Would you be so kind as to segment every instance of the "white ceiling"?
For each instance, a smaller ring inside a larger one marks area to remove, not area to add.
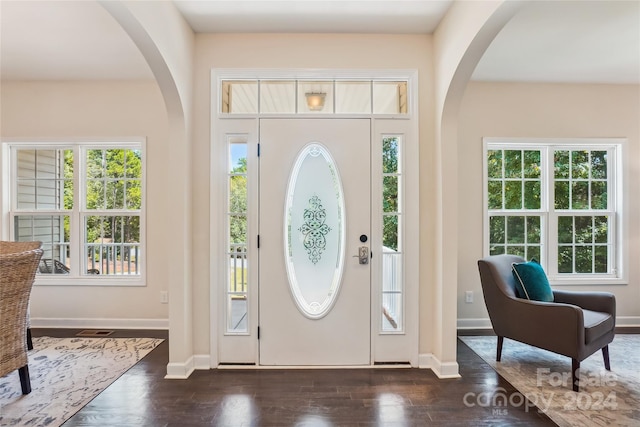
[[[260,33],[391,33],[428,34],[433,32],[451,4],[452,0],[427,1],[413,0],[305,0],[214,0],[179,0],[174,2],[196,32],[209,33],[239,32]]]
[[[22,0],[14,1],[0,0],[0,71],[2,79],[24,80],[145,79],[153,78],[149,67],[134,43],[108,12],[100,5],[94,1],[38,1]]]
[[[640,83],[640,1],[534,1],[521,10],[500,32],[489,47],[474,72],[473,79],[495,81],[609,83]]]
[[[480,62],[473,76],[474,80],[618,83],[640,83],[640,0],[620,1],[535,1],[523,8],[499,34]],[[24,80],[119,79],[149,79],[153,77],[143,58],[131,40],[107,12],[93,0],[62,1],[58,0],[0,0],[0,71],[2,79]],[[394,33],[427,34],[432,33],[453,1],[411,0],[348,0],[338,1],[316,0],[173,0],[195,32],[255,32]]]

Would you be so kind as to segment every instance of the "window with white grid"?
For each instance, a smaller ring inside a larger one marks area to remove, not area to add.
[[[603,140],[555,141],[513,141],[485,139],[485,250],[490,255],[506,253],[519,255],[527,259],[534,258],[541,262],[551,279],[561,282],[586,281],[596,278],[621,279],[622,248],[620,241],[621,190],[620,165],[621,144]]]
[[[11,238],[18,241],[42,241],[44,253],[38,272],[41,277],[53,277],[96,279],[111,278],[124,285],[122,279],[133,279],[140,285],[144,248],[143,217],[144,195],[143,186],[144,164],[142,143],[28,143],[10,144],[10,195]]]

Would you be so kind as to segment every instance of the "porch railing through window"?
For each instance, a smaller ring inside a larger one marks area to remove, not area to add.
[[[16,215],[14,218],[14,236],[17,241],[39,241],[42,243],[43,255],[40,262],[38,270],[38,274],[69,274],[71,270],[70,245],[64,231],[66,223],[70,222],[68,215],[57,215],[35,214],[33,215]]]
[[[231,332],[242,332],[247,331],[247,289],[248,279],[247,275],[248,271],[247,248],[245,244],[232,244],[228,255],[229,263],[229,271],[228,306],[228,330]]]
[[[402,163],[402,137],[398,135],[390,135],[382,137],[382,231],[383,235],[382,274],[382,313],[381,332],[386,333],[399,333],[404,331],[404,292],[402,267],[403,263],[403,195],[402,191],[404,178]]]
[[[242,244],[231,245],[230,258],[231,277],[230,280],[230,293],[242,295],[246,292],[247,278],[247,260],[246,245]]]
[[[139,243],[88,243],[86,247],[87,260],[86,269],[86,274],[125,275],[135,275],[140,274],[139,266],[140,252],[140,247]]]
[[[43,274],[70,274],[70,245],[67,243],[54,243],[42,242],[43,255],[38,268],[38,273]]]
[[[40,275],[69,275],[73,277],[98,275],[119,276],[142,276],[143,244],[142,240],[143,172],[142,146],[138,143],[101,144],[105,148],[86,148],[82,143],[48,144],[20,144],[11,147],[13,173],[11,215],[13,222],[13,239],[20,241],[40,241],[44,252],[38,271]]]
[[[248,275],[249,269],[247,247],[248,238],[247,209],[248,198],[247,144],[244,137],[236,135],[229,140],[228,147],[228,180],[227,184],[228,192],[228,212],[227,216],[228,236],[228,250],[227,254],[228,264],[226,290],[226,331],[230,334],[246,334],[248,330]]]
[[[383,312],[382,321],[382,330],[386,332],[397,331],[401,328],[402,324],[403,304],[403,289],[401,279],[402,254],[384,246],[382,257],[383,269],[382,308]]]

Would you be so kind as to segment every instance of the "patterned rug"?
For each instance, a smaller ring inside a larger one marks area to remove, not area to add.
[[[568,377],[571,370],[571,359],[563,356],[507,339],[504,342],[501,362],[495,362],[497,340],[496,336],[470,337],[459,338],[489,364],[503,377],[520,392],[510,396],[498,396],[500,389],[496,390],[492,396],[467,400],[473,403],[493,405],[495,411],[508,411],[509,406],[528,406],[523,397],[527,398],[538,407],[528,409],[542,411],[561,427],[570,426],[588,427],[593,426],[640,426],[640,335],[626,335],[618,334],[609,346],[611,367],[611,371],[605,370],[601,351],[597,352],[582,362],[580,372],[580,393],[573,392]]]
[[[56,427],[63,423],[163,341],[162,339],[144,338],[65,338],[35,337],[34,342],[34,350],[29,351],[29,367],[32,389],[30,394],[22,395],[17,371],[0,378],[0,426],[41,426]]]

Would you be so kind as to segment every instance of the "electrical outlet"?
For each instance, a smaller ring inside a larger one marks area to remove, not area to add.
[[[473,291],[466,291],[465,294],[465,302],[468,303],[473,303]]]
[[[160,302],[164,304],[168,303],[168,291],[161,291],[160,294]]]

